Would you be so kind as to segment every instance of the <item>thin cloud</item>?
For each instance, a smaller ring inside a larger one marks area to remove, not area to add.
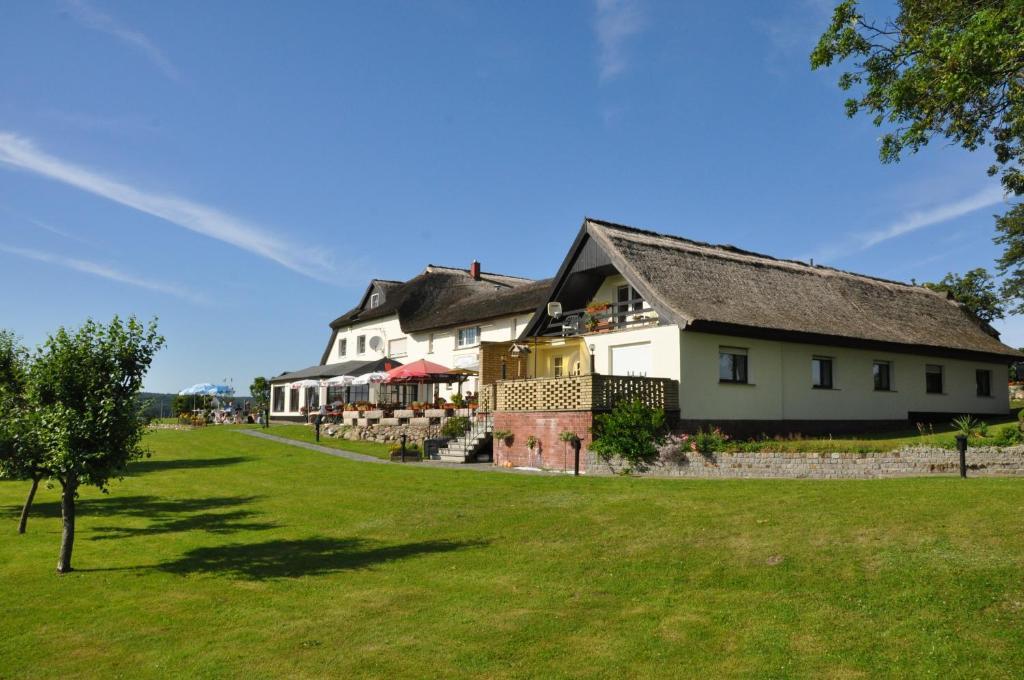
[[[50,155],[38,149],[31,141],[6,132],[0,132],[0,162],[68,185],[160,218],[194,232],[219,240],[276,262],[292,270],[318,280],[329,282],[333,280],[333,268],[327,258],[321,251],[300,248],[284,241],[264,229],[212,207],[176,196],[151,193]]]
[[[65,0],[62,4],[73,18],[83,26],[115,37],[143,54],[169,78],[176,81],[180,79],[180,73],[159,47],[154,44],[150,38],[140,31],[126,26],[112,16],[101,11],[84,0]]]
[[[52,253],[17,247],[0,243],[0,251],[27,259],[57,266],[140,288],[154,292],[170,295],[199,304],[208,304],[209,300],[203,294],[187,290],[181,286],[141,278],[124,273],[105,265],[86,260],[66,257]]]
[[[990,186],[965,198],[928,209],[911,212],[895,222],[881,229],[851,234],[841,242],[824,247],[814,254],[812,258],[824,261],[835,260],[867,250],[887,241],[927,227],[961,217],[975,211],[1004,202],[1005,198],[1003,190],[998,186]]]
[[[596,14],[595,31],[599,47],[599,73],[602,81],[607,81],[624,73],[628,67],[625,47],[629,39],[638,34],[645,28],[645,19],[637,0],[595,0]]]
[[[62,229],[41,221],[33,219],[27,219],[29,223],[37,228],[59,236],[65,239],[73,240],[88,245],[94,245],[92,242],[75,234],[70,233]]]

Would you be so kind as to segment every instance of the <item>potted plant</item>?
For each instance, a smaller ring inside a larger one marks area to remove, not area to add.
[[[507,447],[511,447],[514,441],[514,437],[512,431],[499,430],[495,430],[492,434],[495,441],[500,441]]]
[[[588,331],[593,332],[603,329],[607,327],[607,321],[604,316],[611,305],[601,302],[599,303],[592,303],[585,308],[585,313],[583,319],[585,325]]]

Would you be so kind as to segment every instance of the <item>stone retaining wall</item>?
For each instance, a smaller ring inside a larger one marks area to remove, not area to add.
[[[321,436],[334,437],[354,441],[358,440],[382,442],[399,442],[403,434],[407,435],[407,442],[418,442],[424,439],[439,436],[440,427],[436,425],[406,424],[379,424],[360,426],[346,426],[330,424],[323,424],[321,428]]]
[[[893,477],[959,474],[958,453],[954,450],[926,447],[909,447],[897,451],[884,453],[722,453],[708,454],[692,453],[663,455],[662,460],[642,475],[649,476],[699,478],[799,478],[822,479],[865,479]],[[1024,446],[1007,448],[981,447],[969,449],[967,454],[968,476],[1024,476]],[[587,452],[587,473],[599,475],[616,474],[622,466],[614,463],[612,469],[591,452]]]

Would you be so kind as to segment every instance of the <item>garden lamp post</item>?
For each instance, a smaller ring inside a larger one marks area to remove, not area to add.
[[[956,443],[959,456],[959,469],[961,478],[966,478],[967,474],[966,459],[966,455],[968,440],[968,436],[965,434],[958,434],[956,437]]]
[[[574,476],[579,476],[581,441],[579,437],[574,434],[570,440],[570,444],[574,452]]]

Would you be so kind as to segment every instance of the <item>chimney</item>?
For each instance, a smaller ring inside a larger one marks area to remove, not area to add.
[[[480,280],[480,263],[474,259],[470,266],[469,273],[471,277],[475,280]]]

